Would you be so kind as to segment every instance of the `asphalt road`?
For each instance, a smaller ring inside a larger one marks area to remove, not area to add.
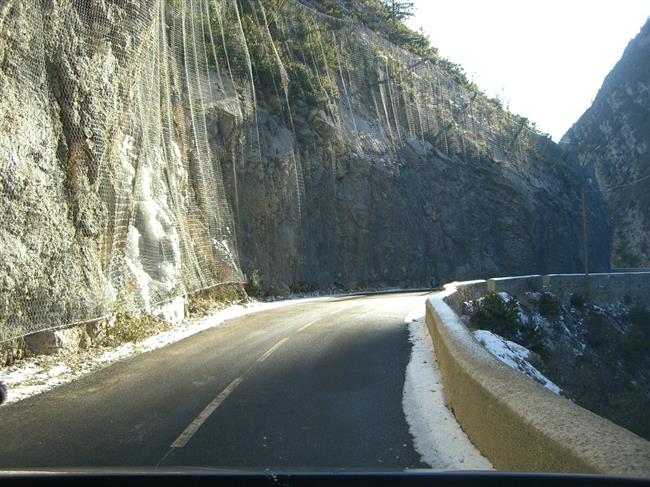
[[[158,350],[127,359],[77,381],[22,401],[0,407],[0,468],[123,466],[184,466],[235,469],[400,469],[425,467],[414,450],[402,408],[402,388],[411,346],[403,319],[410,310],[424,301],[427,292],[343,297],[293,305],[236,319]]]

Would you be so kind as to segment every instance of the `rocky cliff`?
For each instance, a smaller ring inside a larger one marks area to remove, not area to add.
[[[650,21],[648,21],[637,36],[629,43],[622,57],[606,78],[592,105],[566,134],[562,141],[577,157],[580,163],[592,176],[593,181],[605,195],[611,212],[613,227],[612,267],[637,268],[650,266]]]
[[[225,282],[241,282],[244,273],[258,271],[269,292],[334,287],[415,286],[476,275],[580,270],[583,259],[580,220],[583,169],[548,139],[456,77],[444,64],[415,56],[349,19],[331,17],[294,1],[195,0],[190,2],[124,1],[8,1],[0,9],[0,310],[0,341],[41,329],[94,319],[124,307],[147,311],[176,297]],[[594,270],[608,266],[609,238],[606,207],[597,187],[587,192],[587,205],[598,218],[591,220],[590,257]]]
[[[585,175],[572,157],[568,157],[549,139],[529,129],[526,120],[512,115],[477,91],[458,82],[444,66],[422,60],[383,40],[380,36],[349,21],[336,19],[297,4],[286,3],[260,37],[260,28],[268,19],[261,5],[242,9],[259,106],[260,161],[240,168],[236,184],[226,177],[226,188],[238,187],[237,207],[241,264],[246,273],[258,268],[271,291],[331,287],[416,286],[479,275],[519,274],[582,269],[582,235],[580,197]],[[598,216],[590,227],[590,253],[594,270],[608,267],[609,235],[607,211],[597,187],[586,193],[589,210]]]

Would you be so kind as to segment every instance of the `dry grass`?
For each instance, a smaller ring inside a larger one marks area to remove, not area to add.
[[[170,329],[170,324],[159,318],[148,315],[139,316],[132,312],[128,311],[116,311],[114,322],[106,327],[105,331],[105,335],[101,341],[101,345],[108,346],[116,346],[122,343],[129,342],[136,342],[141,341],[160,332]]]
[[[236,284],[222,284],[205,290],[199,291],[187,297],[187,309],[190,317],[198,317],[203,316],[213,311],[244,302],[248,300],[248,296],[242,285]]]

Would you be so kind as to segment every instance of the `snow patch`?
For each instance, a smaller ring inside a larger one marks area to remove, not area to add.
[[[556,394],[560,395],[561,389],[555,384],[547,378],[529,362],[531,352],[526,348],[514,342],[505,339],[487,330],[475,330],[474,335],[479,342],[494,356],[500,361],[506,365],[525,374],[552,392]]]
[[[402,402],[409,430],[414,439],[414,447],[421,456],[421,460],[435,469],[456,470],[493,470],[492,465],[476,448],[461,429],[454,416],[446,405],[441,376],[432,343],[422,311],[422,305],[407,315],[405,321],[408,325],[409,339],[413,346],[409,363],[407,367]]]
[[[172,325],[179,325],[185,320],[185,304],[186,300],[183,296],[179,296],[164,304],[158,306],[153,310],[152,314],[159,317]]]
[[[7,367],[0,367],[0,378],[7,388],[7,403],[16,402],[52,389],[57,386],[71,382],[120,360],[145,352],[160,348],[203,331],[220,325],[226,321],[259,312],[307,302],[328,299],[327,297],[315,297],[269,302],[261,302],[250,304],[233,306],[196,320],[188,320],[176,325],[173,329],[159,333],[138,343],[126,343],[114,348],[104,347],[93,348],[74,354],[62,352],[55,355],[41,355],[27,358]],[[172,308],[176,306],[179,313],[180,302],[176,302]]]
[[[166,194],[156,190],[154,186],[156,178],[152,177],[154,165],[148,156],[141,160],[136,173],[134,192],[137,203],[135,217],[128,230],[126,249],[126,262],[136,281],[144,310],[150,313],[152,296],[167,296],[181,284],[180,253],[180,239],[174,223],[173,214],[169,208]],[[162,154],[157,154],[156,168],[162,163]]]

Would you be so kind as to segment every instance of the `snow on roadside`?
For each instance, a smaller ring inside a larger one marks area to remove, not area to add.
[[[479,342],[494,356],[500,361],[508,366],[525,374],[552,392],[559,395],[561,394],[561,390],[558,386],[548,379],[528,361],[531,353],[528,349],[514,342],[508,340],[487,330],[475,330],[474,335]]]
[[[325,299],[327,297],[312,297],[269,302],[261,302],[250,304],[232,306],[202,318],[184,321],[176,325],[170,330],[159,333],[137,343],[125,343],[116,347],[97,347],[75,353],[61,353],[54,355],[42,355],[26,358],[13,365],[0,368],[0,380],[8,388],[7,403],[15,402],[73,381],[83,376],[121,360],[138,354],[160,348],[200,332],[220,325],[228,320],[245,316],[254,313],[296,304]]]
[[[405,318],[409,332],[409,338],[413,346],[409,363],[407,367],[402,402],[409,430],[414,439],[414,445],[422,460],[434,469],[455,470],[493,470],[492,465],[476,448],[470,441],[446,405],[441,375],[437,363],[432,341],[427,328],[423,314],[423,303]]]

